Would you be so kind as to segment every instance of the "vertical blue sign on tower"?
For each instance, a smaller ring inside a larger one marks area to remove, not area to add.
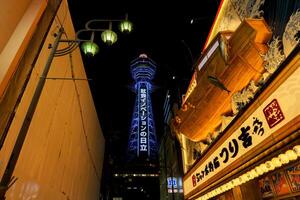
[[[151,160],[157,156],[157,146],[155,130],[152,108],[150,95],[152,86],[151,81],[154,77],[156,69],[156,66],[153,61],[144,54],[141,54],[138,58],[132,61],[131,66],[131,72],[132,76],[135,81],[135,86],[136,98],[133,115],[132,116],[131,126],[128,144],[128,155],[129,160],[136,158],[143,159]]]
[[[143,154],[148,155],[148,149],[149,151],[148,144],[148,118],[147,99],[147,88],[145,83],[141,83],[140,85],[139,94],[138,93],[140,101],[139,104],[139,114],[140,118],[139,131],[139,151],[140,157],[142,153]]]

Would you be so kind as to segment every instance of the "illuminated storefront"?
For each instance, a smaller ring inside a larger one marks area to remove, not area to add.
[[[184,199],[254,199],[280,198],[278,199],[297,198],[300,194],[299,180],[300,156],[300,137],[299,133],[300,123],[299,95],[300,91],[300,49],[298,35],[300,28],[298,24],[300,18],[299,3],[285,2],[255,1],[229,1],[223,0],[206,45],[200,58],[185,99],[180,109],[176,110],[176,115],[173,120],[173,125],[181,139],[182,151],[185,173],[183,180]],[[283,16],[277,22],[270,16],[276,12]],[[192,151],[198,151],[200,156],[192,161],[191,156]],[[257,14],[263,13],[260,7],[265,9],[267,20]],[[283,10],[286,5],[289,9]],[[285,23],[283,19],[287,19]]]
[[[271,77],[265,87],[254,99],[249,105],[227,128],[222,135],[204,155],[191,169],[184,177],[184,190],[186,199],[207,199],[216,196],[232,189],[233,197],[235,194],[234,187],[239,186],[243,189],[242,196],[248,194],[257,192],[256,197],[248,199],[254,199],[260,195],[257,189],[245,184],[247,182],[253,182],[261,187],[262,197],[286,195],[291,196],[297,195],[299,188],[298,176],[299,168],[300,146],[299,127],[300,113],[298,97],[300,90],[299,86],[300,82],[300,49],[298,46],[290,56],[294,58],[289,59],[281,65],[278,72]],[[269,180],[273,190],[269,189],[269,193],[263,189]],[[285,186],[279,185],[278,181],[284,181]]]

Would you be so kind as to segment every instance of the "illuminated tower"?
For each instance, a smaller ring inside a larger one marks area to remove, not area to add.
[[[129,160],[137,159],[140,160],[154,160],[157,156],[157,143],[156,139],[155,126],[150,95],[152,90],[152,86],[151,81],[154,77],[156,70],[156,66],[154,62],[145,54],[141,54],[138,58],[132,61],[130,66],[131,70],[132,78],[136,81],[134,86],[136,94],[136,98],[132,118],[130,133],[128,143],[128,156]]]

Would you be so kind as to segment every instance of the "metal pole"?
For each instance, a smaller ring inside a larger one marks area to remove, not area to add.
[[[61,27],[56,35],[55,34],[56,38],[55,40],[49,56],[44,68],[44,69],[36,87],[31,101],[27,111],[23,122],[18,135],[12,152],[8,163],[6,167],[5,172],[1,180],[0,186],[5,187],[6,187],[6,191],[3,194],[4,196],[6,192],[11,181],[13,177],[12,176],[14,170],[21,151],[24,142],[35,111],[44,86],[46,81],[45,76],[46,78],[56,51],[58,47],[63,31],[64,31],[62,27]],[[1,199],[4,198],[2,195]]]

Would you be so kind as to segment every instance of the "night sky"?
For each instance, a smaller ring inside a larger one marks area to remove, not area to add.
[[[101,126],[106,139],[111,141],[119,147],[117,153],[119,157],[124,157],[127,145],[127,141],[129,133],[135,95],[132,91],[133,81],[130,74],[130,62],[142,53],[146,54],[157,63],[157,69],[156,76],[153,82],[155,89],[152,95],[153,108],[158,138],[163,134],[163,103],[167,89],[175,82],[177,87],[183,90],[187,85],[191,76],[195,62],[199,57],[205,41],[207,37],[215,16],[220,0],[205,0],[188,2],[188,1],[169,2],[139,1],[139,4],[130,4],[111,1],[74,0],[69,2],[69,6],[76,31],[84,28],[84,24],[89,20],[94,19],[121,19],[125,17],[125,13],[128,13],[128,19],[134,23],[134,29],[131,34],[123,35],[118,31],[117,22],[113,22],[113,29],[118,35],[118,41],[112,46],[108,46],[103,43],[100,38],[101,33],[95,35],[95,39],[100,48],[99,54],[94,57],[83,57],[88,78],[91,78],[90,85]],[[171,77],[176,76],[175,81]]]

